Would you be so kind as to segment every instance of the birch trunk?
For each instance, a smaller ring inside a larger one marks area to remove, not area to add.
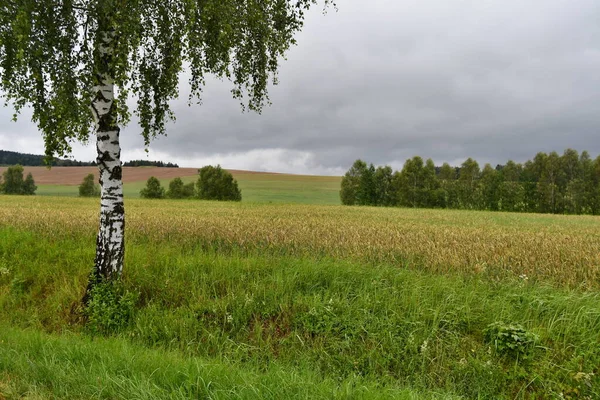
[[[114,74],[113,57],[114,33],[105,31],[100,33],[96,49],[95,61],[96,67],[91,108],[94,120],[97,138],[97,163],[99,170],[101,193],[100,221],[98,230],[95,263],[91,285],[103,279],[112,280],[118,278],[122,273],[124,254],[124,209],[122,183],[122,170],[120,158],[119,128],[117,124],[117,120],[114,87]]]

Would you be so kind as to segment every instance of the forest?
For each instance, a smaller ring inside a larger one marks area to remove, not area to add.
[[[579,154],[576,150],[566,149],[563,154],[538,152],[534,158],[523,163],[516,163],[511,160],[495,167],[485,163],[482,169],[476,160],[469,158],[458,167],[453,167],[446,163],[437,168],[431,159],[424,161],[418,155],[406,161],[401,171],[393,171],[390,166],[376,166],[357,159],[342,179],[340,194],[341,202],[346,205],[396,206],[407,207],[460,209],[567,214],[600,214],[600,156],[593,160],[586,150]]]

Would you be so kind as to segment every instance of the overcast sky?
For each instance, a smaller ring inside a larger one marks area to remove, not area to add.
[[[185,83],[180,100],[172,104],[178,120],[168,128],[168,137],[155,140],[146,156],[138,127],[134,123],[122,130],[123,160],[145,158],[176,162],[181,166],[197,167],[219,163],[226,168],[316,174],[343,174],[358,157],[377,165],[388,164],[400,169],[406,159],[416,155],[457,166],[468,157],[495,165],[510,159],[521,162],[533,157],[539,151],[588,150],[594,158],[600,151],[600,0],[338,0],[339,11],[322,15],[318,6],[308,15],[305,27],[280,70],[280,84],[270,89],[272,104],[260,115],[240,112],[239,103],[231,98],[229,83],[208,80],[202,106],[188,107]],[[0,108],[0,149],[43,154],[42,137],[25,115],[16,123],[10,121],[12,110]],[[95,145],[75,146],[74,157],[80,160],[95,159]]]

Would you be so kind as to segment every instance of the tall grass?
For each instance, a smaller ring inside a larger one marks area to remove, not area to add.
[[[251,248],[209,248],[178,241],[178,235],[145,238],[138,231],[128,243],[126,272],[120,290],[132,299],[132,317],[115,325],[110,304],[93,319],[79,307],[94,251],[92,236],[77,230],[57,235],[62,219],[39,226],[0,227],[0,320],[13,327],[68,334],[60,339],[12,329],[0,333],[0,369],[3,383],[0,392],[16,397],[31,390],[41,396],[125,398],[151,396],[211,396],[215,398],[364,397],[426,395],[431,392],[468,398],[540,398],[565,397],[598,398],[600,394],[600,295],[594,291],[553,287],[524,278],[496,278],[474,274],[443,274],[383,262],[376,265],[353,258],[296,256]],[[97,375],[107,384],[106,392],[97,392]],[[210,392],[198,378],[215,383]],[[218,373],[197,365],[216,364]],[[499,327],[501,332],[490,338],[490,327]],[[98,339],[99,333],[114,337],[105,341]],[[303,387],[315,383],[314,391]],[[152,376],[153,364],[160,371]]]

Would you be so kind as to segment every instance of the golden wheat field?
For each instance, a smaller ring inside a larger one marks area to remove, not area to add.
[[[457,273],[482,274],[495,279],[510,277],[546,282],[553,285],[593,289],[600,288],[600,218],[591,216],[567,216],[436,210],[330,206],[227,203],[196,201],[154,201],[133,199],[126,201],[126,229],[128,242],[155,245],[165,241],[179,243],[181,248],[202,246],[221,250],[264,251],[286,254],[364,260],[373,265],[384,263],[439,273]],[[0,201],[0,227],[10,227],[46,235],[87,235],[92,239],[97,226],[98,200],[71,198],[1,196]]]

